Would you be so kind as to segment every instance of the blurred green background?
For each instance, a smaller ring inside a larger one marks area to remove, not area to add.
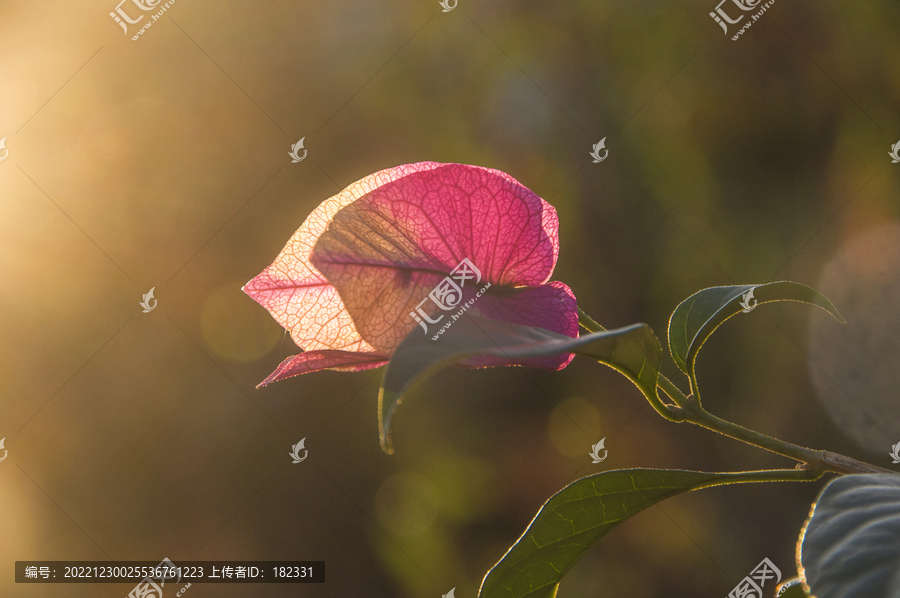
[[[820,288],[845,314],[847,326],[798,304],[769,305],[731,321],[707,343],[698,365],[707,408],[723,417],[789,441],[888,465],[890,445],[900,441],[897,402],[900,314],[900,168],[886,155],[900,135],[900,42],[895,34],[900,8],[895,2],[778,1],[735,42],[709,16],[715,1],[470,1],[445,14],[437,1],[329,2],[179,0],[135,42],[108,15],[116,3],[5,0],[0,6],[0,133],[10,154],[0,165],[0,423],[9,456],[0,466],[0,593],[4,596],[126,596],[131,585],[15,585],[14,560],[306,559],[327,561],[327,583],[320,586],[193,585],[188,596],[441,596],[455,586],[457,598],[474,597],[480,580],[553,493],[578,476],[624,467],[732,470],[791,466],[791,462],[694,427],[666,422],[646,405],[636,389],[614,371],[580,358],[560,374],[517,368],[445,371],[414,390],[395,417],[395,456],[384,456],[378,445],[375,404],[380,372],[314,374],[255,389],[283,358],[298,351],[275,322],[239,288],[268,265],[313,207],[352,182],[384,167],[425,160],[476,164],[506,171],[554,205],[560,214],[560,259],[554,277],[571,285],[583,309],[609,328],[645,321],[664,339],[668,315],[680,301],[702,287],[790,279]],[[559,596],[724,596],[766,556],[791,577],[797,535],[820,483],[709,489],[664,502],[634,518],[602,540],[563,582]],[[589,447],[605,436],[609,458],[591,466]],[[290,465],[290,446],[305,437],[309,459]],[[309,157],[293,165],[286,153],[303,136]],[[593,165],[590,147],[605,136],[609,158]],[[159,307],[145,315],[137,302],[153,286]],[[683,383],[670,360],[663,371]]]

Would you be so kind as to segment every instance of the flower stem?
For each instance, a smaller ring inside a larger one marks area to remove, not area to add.
[[[674,405],[663,403],[657,396],[657,402],[647,397],[656,410],[668,420],[678,423],[685,421],[708,429],[723,435],[798,461],[802,464],[797,467],[807,470],[830,471],[845,474],[874,473],[898,473],[891,470],[883,468],[828,451],[815,450],[790,443],[757,432],[720,418],[705,411],[692,396],[687,396],[660,372],[657,385],[672,401]],[[579,323],[592,333],[607,330],[579,308]]]

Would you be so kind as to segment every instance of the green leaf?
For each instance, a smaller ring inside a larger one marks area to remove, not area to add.
[[[739,313],[752,311],[758,304],[779,301],[794,301],[816,305],[827,311],[841,323],[846,322],[829,300],[812,288],[793,282],[774,282],[760,285],[751,285],[712,287],[699,291],[678,305],[670,318],[668,332],[670,352],[678,367],[693,380],[696,356],[705,342],[724,321]]]
[[[844,475],[832,480],[822,491],[813,506],[810,517],[801,533],[799,545],[798,558],[801,576],[810,593],[818,598],[900,598],[900,475],[892,474]]]
[[[396,350],[385,371],[379,395],[379,417],[382,447],[388,453],[392,452],[390,437],[392,416],[404,395],[415,383],[451,365],[474,357],[489,356],[510,360],[570,353],[585,355],[612,367],[626,376],[650,399],[657,399],[656,388],[661,352],[660,343],[647,324],[638,324],[615,330],[585,335],[573,338],[536,327],[523,326],[466,314],[457,320],[435,341],[431,335],[422,335],[417,328],[408,335]]]
[[[478,598],[545,598],[549,589],[554,587],[594,543],[619,524],[639,512],[665,499],[685,492],[722,484],[771,481],[803,481],[815,479],[822,473],[799,470],[781,470],[731,473],[713,473],[675,470],[630,469],[605,472],[580,479],[564,488],[546,502],[524,533],[484,578]]]
[[[786,581],[779,585],[776,591],[776,597],[781,598],[809,598],[809,594],[806,593],[799,578],[795,578]]]

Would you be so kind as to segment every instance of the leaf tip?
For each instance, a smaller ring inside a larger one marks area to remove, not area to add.
[[[380,386],[378,396],[378,409],[379,435],[381,447],[384,452],[389,455],[395,454],[392,443],[390,423],[393,407],[389,407],[386,414],[384,410],[385,400],[385,387]]]
[[[394,455],[394,450],[390,438],[389,434],[388,436],[381,436],[381,447],[384,453],[388,455]]]
[[[258,302],[258,294],[256,290],[253,286],[257,279],[258,278],[254,278],[243,285],[242,284],[241,291],[254,300]]]

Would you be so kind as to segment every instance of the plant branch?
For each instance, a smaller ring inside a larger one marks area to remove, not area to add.
[[[828,451],[814,450],[777,439],[746,428],[718,417],[700,408],[687,409],[685,421],[701,426],[721,434],[770,451],[808,464],[818,470],[835,472],[845,474],[874,473],[896,473],[896,472]]]
[[[765,435],[720,418],[704,410],[693,396],[687,396],[661,372],[658,376],[658,388],[676,404],[672,405],[647,397],[653,407],[665,418],[676,423],[684,421],[703,427],[723,435],[798,461],[806,466],[801,466],[804,470],[829,471],[845,474],[874,473],[898,473],[896,472],[828,451],[814,450],[787,442]],[[591,332],[599,332],[607,330],[579,308],[579,324]]]
[[[658,373],[658,385],[676,404],[675,406],[663,402],[657,393],[648,394],[642,388],[642,393],[654,409],[667,420],[678,423],[684,420],[683,408],[688,404],[686,398],[684,404],[680,403],[678,397],[683,398],[683,394],[665,377]],[[579,309],[579,324],[591,333],[606,332],[606,328],[601,325],[594,320],[587,314],[583,310]]]

